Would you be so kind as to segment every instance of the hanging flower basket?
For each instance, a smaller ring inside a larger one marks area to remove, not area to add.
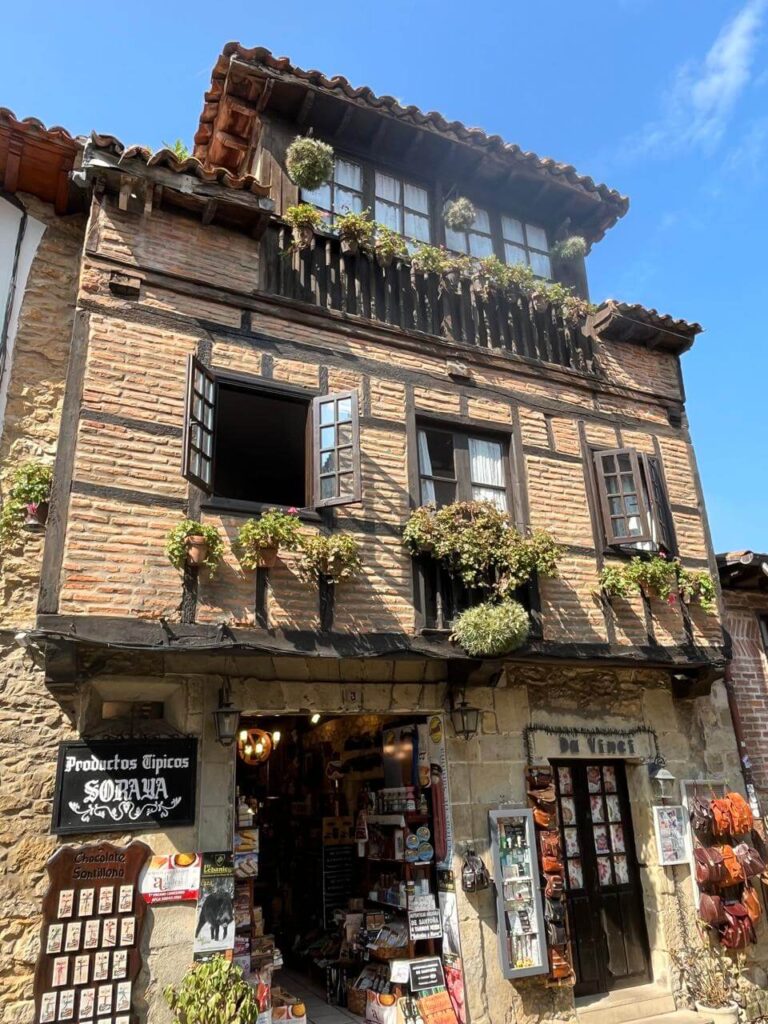
[[[470,230],[476,220],[476,210],[471,201],[465,197],[460,197],[447,203],[444,208],[444,222],[449,229],[456,232],[462,232]]]
[[[194,534],[186,537],[185,541],[187,562],[191,565],[198,566],[203,565],[208,557],[209,549],[208,543],[203,535],[198,534]]]
[[[279,509],[271,509],[264,511],[258,519],[250,519],[239,528],[237,539],[237,546],[243,567],[247,569],[270,568],[276,564],[279,549],[294,550],[300,541],[298,509],[292,508],[285,512]]]
[[[378,264],[385,269],[391,266],[395,259],[406,259],[408,255],[407,245],[404,238],[394,230],[384,225],[375,224],[375,233],[374,250]]]
[[[48,501],[28,503],[25,507],[26,511],[23,525],[26,530],[33,532],[37,532],[43,530],[47,521],[49,509],[49,505]]]
[[[0,511],[0,549],[4,549],[12,545],[21,531],[37,532],[43,529],[47,518],[52,480],[52,468],[36,461],[29,461],[19,465],[11,475],[8,487],[4,494]]]
[[[198,569],[205,566],[213,576],[223,554],[224,546],[221,536],[215,527],[186,519],[176,525],[169,533],[166,540],[165,552],[172,565],[182,574],[186,567]]]
[[[587,245],[586,241],[582,236],[574,235],[560,241],[553,246],[551,252],[552,256],[564,262],[572,262],[582,258],[586,255],[587,249]]]
[[[286,153],[286,168],[293,183],[305,190],[312,191],[329,181],[333,174],[334,160],[334,152],[331,146],[314,138],[297,136],[289,146]]]
[[[342,253],[346,254],[355,255],[359,252],[361,248],[371,246],[374,226],[370,219],[369,210],[359,212],[350,212],[338,218],[336,224],[340,239]]]
[[[297,249],[306,249],[312,245],[314,234],[323,224],[323,216],[317,208],[308,203],[301,203],[287,208],[284,214],[284,218],[294,231],[295,245]]]

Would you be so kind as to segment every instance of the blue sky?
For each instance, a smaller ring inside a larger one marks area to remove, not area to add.
[[[94,3],[39,0],[33,12],[17,4],[4,11],[0,45],[0,104],[79,134],[95,129],[154,147],[178,137],[191,141],[215,59],[225,41],[235,39],[291,56],[297,64],[347,76],[350,81],[497,133],[527,149],[567,162],[630,196],[630,212],[593,251],[588,263],[593,300],[616,296],[702,323],[707,330],[684,360],[688,407],[716,549],[768,549],[766,468],[768,211],[768,0],[601,0],[475,1],[390,0],[386,5],[335,0],[331,3],[188,3],[136,2],[120,9]]]

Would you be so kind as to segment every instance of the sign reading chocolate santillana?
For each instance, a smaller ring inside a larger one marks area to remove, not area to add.
[[[194,823],[197,743],[194,739],[161,739],[148,740],[125,740],[66,742],[60,744],[53,815],[52,832],[56,834],[90,833],[100,831],[144,830],[189,825]]]

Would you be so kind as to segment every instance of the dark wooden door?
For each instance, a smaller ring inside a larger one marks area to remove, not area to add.
[[[564,857],[566,861],[566,887],[571,940],[577,981],[575,991],[576,996],[604,993],[613,989],[650,980],[650,961],[647,934],[623,761],[557,761],[555,771]]]

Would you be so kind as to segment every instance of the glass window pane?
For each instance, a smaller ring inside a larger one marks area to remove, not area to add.
[[[213,446],[213,435],[209,433],[204,435],[202,447],[204,453],[206,457],[210,458],[212,456]]]
[[[439,507],[453,503],[456,499],[456,486],[453,482],[441,480],[436,480],[433,482],[434,488],[434,498],[435,504]]]
[[[340,471],[352,472],[353,466],[353,453],[352,448],[343,448],[338,450],[338,467]]]
[[[434,475],[441,476],[454,477],[454,462],[453,437],[450,433],[428,430],[420,431],[419,455],[421,473],[430,476]],[[423,438],[426,442],[426,452],[424,448]]]
[[[351,495],[353,492],[354,478],[352,473],[341,473],[338,478],[339,486],[339,495]]]
[[[611,515],[622,515],[623,512],[622,501],[620,497],[609,497],[608,501],[609,505],[609,510]]]
[[[548,244],[546,232],[544,229],[534,225],[526,224],[527,241],[529,246],[541,250],[548,251]]]
[[[637,497],[636,495],[628,495],[625,500],[626,512],[636,516],[639,512],[639,507]]]
[[[551,264],[549,256],[532,251],[529,254],[531,267],[536,275],[543,278],[551,278]]]
[[[625,474],[623,473],[621,477],[622,485],[622,492],[625,494],[631,494],[635,493],[634,478],[632,474]]]
[[[626,472],[631,471],[631,462],[630,458],[628,454],[622,454],[618,456],[618,462],[619,468],[622,472]]]
[[[628,522],[629,524],[629,535],[633,536],[640,535],[642,531],[640,523],[640,519],[637,517],[631,517]]]
[[[400,200],[400,184],[399,180],[388,175],[383,174],[377,171],[375,174],[375,196],[399,204]]]
[[[472,230],[475,231],[490,234],[491,229],[489,216],[487,211],[477,208],[476,209],[476,213],[475,220],[472,226]]]
[[[325,184],[314,190],[301,189],[301,200],[310,203],[324,210],[331,210],[331,190],[330,185]]]
[[[520,221],[510,217],[502,216],[502,232],[504,240],[524,244],[524,238],[522,224]]]
[[[339,399],[338,404],[337,419],[340,421],[351,421],[352,417],[352,399],[350,398]]]
[[[332,400],[320,403],[320,424],[332,424],[334,421],[334,403]]]
[[[491,485],[497,487],[504,487],[504,477],[502,461],[502,447],[498,442],[475,438],[469,438],[470,471],[472,483]]]
[[[467,246],[467,237],[465,233],[461,232],[456,232],[446,227],[446,244],[447,248],[454,252],[465,253],[468,251]]]
[[[348,445],[352,443],[352,424],[347,422],[339,424],[338,428],[338,445]]]
[[[337,496],[336,483],[336,477],[333,475],[320,478],[320,495],[322,499],[331,498]]]
[[[335,437],[336,433],[335,428],[331,426],[332,427],[322,427],[320,430],[320,445],[321,449],[326,449],[333,448],[335,444]]]
[[[377,199],[375,206],[375,220],[395,231],[402,232],[399,208]]]
[[[493,247],[491,238],[489,236],[470,233],[469,237],[470,247],[470,254],[475,257],[480,258],[493,255]]]
[[[505,252],[505,260],[507,264],[511,265],[519,263],[527,264],[528,261],[525,249],[519,246],[506,242],[504,246]]]
[[[334,197],[334,211],[342,214],[350,212],[361,212],[362,208],[362,197],[358,194],[342,188],[337,188]]]
[[[335,165],[334,179],[338,184],[345,185],[361,193],[363,187],[362,180],[362,169],[360,165],[340,158],[336,158]]]
[[[606,490],[609,495],[619,493],[617,476],[609,474],[605,476],[605,482]]]
[[[507,511],[506,492],[492,488],[473,485],[472,490],[473,501],[486,501],[495,505],[500,511]]]
[[[404,233],[407,237],[414,238],[420,241],[429,242],[430,238],[429,223],[429,218],[418,214],[413,214],[406,210],[404,217]]]
[[[320,473],[327,473],[334,472],[336,468],[335,459],[335,452],[333,450],[321,453],[320,464]]]
[[[409,208],[424,214],[429,214],[428,195],[426,190],[416,186],[404,183],[404,205]]]

